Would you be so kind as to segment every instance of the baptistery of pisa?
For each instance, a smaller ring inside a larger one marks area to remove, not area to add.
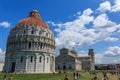
[[[34,73],[47,73],[54,72],[55,70],[55,42],[54,35],[52,31],[48,25],[40,18],[40,15],[38,11],[36,10],[32,10],[34,11],[31,11],[28,17],[18,22],[15,27],[12,28],[8,37],[5,57],[5,61],[4,72],[17,72]]]

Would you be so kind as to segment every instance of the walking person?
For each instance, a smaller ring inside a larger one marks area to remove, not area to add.
[[[120,80],[120,72],[118,75],[118,80]]]
[[[7,80],[7,75],[5,74],[3,78],[3,80]]]
[[[76,74],[74,71],[73,75],[73,79],[75,80]]]
[[[77,79],[75,80],[78,80],[79,74],[77,71],[76,75]]]
[[[12,75],[10,75],[9,80],[12,80]]]
[[[93,79],[94,80],[98,80],[97,74],[96,73]]]
[[[68,76],[66,75],[64,79],[65,80],[69,80]]]

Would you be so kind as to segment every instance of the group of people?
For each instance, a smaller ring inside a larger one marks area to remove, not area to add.
[[[103,80],[108,80],[108,72],[103,72]]]
[[[74,80],[78,80],[79,76],[79,73],[78,72],[74,72],[73,75]]]
[[[12,77],[12,76],[11,74],[9,78],[8,79],[6,73],[3,78],[3,80],[13,80]]]
[[[78,80],[80,76],[78,72],[73,72],[73,80]],[[103,76],[102,80],[109,80],[108,72],[103,72]],[[94,72],[93,75],[95,76],[90,80],[100,80],[98,77],[97,73]],[[69,80],[68,74],[67,76],[66,74],[64,80]],[[90,72],[90,74],[91,74],[91,73]]]
[[[78,72],[74,72],[73,75],[73,80],[78,80],[79,76],[79,73]],[[65,80],[69,80],[68,76],[66,75],[64,79]]]

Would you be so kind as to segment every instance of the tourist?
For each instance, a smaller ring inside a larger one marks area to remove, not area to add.
[[[94,80],[98,80],[98,78],[96,74],[93,79]]]
[[[103,80],[108,80],[108,74],[109,76],[108,72],[104,72],[103,75]]]
[[[79,74],[77,71],[76,75],[77,79],[75,80],[78,80]]]
[[[9,80],[12,80],[12,76],[11,74]]]
[[[5,74],[3,78],[3,80],[7,80],[7,75]]]
[[[73,76],[74,80],[76,75],[74,71]]]
[[[69,80],[68,76],[66,75],[64,79],[65,80]]]
[[[75,77],[75,71],[73,74],[73,77]]]
[[[75,74],[75,79],[73,80],[78,80],[77,76]]]
[[[120,72],[118,75],[118,80],[120,80]]]

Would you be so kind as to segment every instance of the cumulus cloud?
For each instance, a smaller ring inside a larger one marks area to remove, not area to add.
[[[0,47],[0,61],[4,61],[5,55],[5,51],[3,51]]]
[[[116,34],[120,35],[120,31],[119,29],[116,33]]]
[[[114,22],[110,20],[109,19],[107,15],[108,14],[103,13],[105,14],[101,14],[96,17],[93,22],[93,26],[96,32],[97,31],[98,31],[98,35],[97,40],[103,40],[107,41],[108,39],[108,37],[109,37],[112,35],[114,31],[115,32],[118,28],[118,24],[117,24]],[[118,39],[114,39],[114,41],[116,40]],[[110,42],[110,38],[109,38],[109,40]],[[113,42],[113,37],[112,40]],[[105,39],[106,37],[107,39]]]
[[[95,63],[97,64],[101,64],[105,63],[103,64],[115,63],[119,63],[120,62],[120,58],[116,56],[117,57],[113,56],[115,57],[111,57],[105,56],[105,53],[97,53],[99,54],[95,54]]]
[[[113,60],[114,63],[119,63],[119,60],[115,60],[117,59]]]
[[[1,22],[0,23],[0,27],[5,27],[6,28],[10,27],[10,23],[5,21]]]
[[[107,64],[110,63],[116,63],[120,62],[120,57],[119,59],[120,53],[120,47],[118,46],[114,46],[112,47],[108,47],[108,48],[105,52],[101,53],[95,54],[95,62],[96,64],[107,63]]]
[[[5,50],[4,52],[0,47],[0,55],[5,54]]]
[[[94,44],[99,41],[103,40],[111,42],[113,41],[117,41],[117,39],[116,38],[112,39],[114,38],[107,38],[110,37],[111,33],[117,30],[118,26],[115,22],[113,22],[108,18],[107,14],[101,14],[95,17],[91,15],[95,12],[89,8],[85,10],[84,10],[82,14],[74,20],[69,22],[61,23],[57,24],[51,21],[48,22],[50,23],[54,26],[56,26],[54,30],[56,33],[57,31],[57,36],[55,38],[57,45],[58,46],[62,45],[71,46],[75,46],[80,47],[86,45],[86,46],[89,45],[87,46]],[[89,27],[91,28],[85,27],[90,24],[91,22],[93,25]]]
[[[104,56],[102,55],[104,54],[102,54],[98,53],[100,54],[95,54],[95,63],[99,64],[103,62],[102,60]]]
[[[105,38],[105,41],[108,42],[114,42],[118,40],[118,38],[114,38],[109,37]]]
[[[114,0],[114,4],[111,4],[110,1],[106,1],[100,4],[99,8],[96,10],[103,13],[107,11],[112,12],[119,12],[120,10],[120,0]]]
[[[86,9],[82,14],[83,15],[81,15],[74,20],[70,22],[66,22],[62,24],[56,24],[53,22],[48,21],[50,22],[48,23],[50,23],[54,26],[58,26],[57,27],[54,31],[58,32],[58,34],[56,38],[56,41],[57,45],[66,45],[73,46],[78,45],[76,46],[80,45],[81,47],[81,45],[90,43],[91,44],[93,39],[95,38],[92,38],[96,35],[95,34],[93,29],[88,29],[84,26],[86,25],[93,21],[94,19],[94,17],[90,15],[94,12],[90,9]],[[84,37],[85,36],[87,37]]]
[[[120,56],[120,47],[118,46],[112,46],[114,47],[109,47],[108,49],[104,54],[104,56],[109,57],[113,57]]]
[[[112,31],[116,30],[114,28],[115,28],[116,24],[115,22],[110,21],[107,15],[108,14],[102,14],[98,15],[95,19],[93,23],[95,28],[101,28],[99,29],[106,28],[106,29],[109,28],[108,30],[111,30],[109,31],[114,30]],[[111,27],[115,27],[113,28],[111,28]]]
[[[115,0],[114,5],[112,7],[111,11],[114,12],[119,12],[120,10],[120,0]]]
[[[110,11],[111,9],[111,5],[109,1],[104,1],[106,2],[101,3],[98,9],[97,10],[101,12]]]

